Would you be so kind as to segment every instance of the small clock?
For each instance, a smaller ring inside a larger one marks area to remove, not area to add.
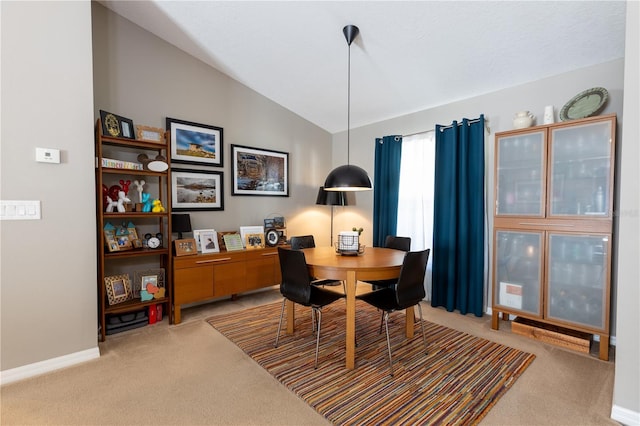
[[[147,243],[149,248],[153,249],[158,248],[161,246],[161,242],[159,238],[155,237],[150,237],[152,238],[149,238]]]
[[[265,241],[268,246],[272,247],[277,245],[279,241],[280,237],[279,232],[274,228],[270,228],[272,229],[268,229],[265,233]]]

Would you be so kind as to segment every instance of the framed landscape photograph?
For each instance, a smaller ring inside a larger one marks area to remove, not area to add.
[[[178,163],[198,164],[219,167],[223,167],[223,128],[215,126],[191,122],[167,117],[166,120],[166,127],[169,131],[171,144],[171,162]]]
[[[172,211],[213,210],[224,210],[223,179],[223,173],[204,170],[192,170],[174,169],[171,174],[172,206]]]
[[[288,168],[288,153],[237,145],[231,145],[232,153],[232,170],[233,176],[232,195],[284,196],[289,196]]]

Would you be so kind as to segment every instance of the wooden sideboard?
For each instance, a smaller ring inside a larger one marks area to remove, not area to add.
[[[201,254],[173,258],[174,289],[173,300],[174,320],[176,324],[181,322],[181,305],[227,296],[233,296],[240,293],[275,285],[280,283],[281,277],[277,248],[272,246],[262,249],[231,251],[223,251],[216,253]]]

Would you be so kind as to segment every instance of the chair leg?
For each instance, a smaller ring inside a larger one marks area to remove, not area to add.
[[[379,330],[379,334],[381,334],[382,330],[382,328],[385,316],[385,311],[381,311],[381,318]]]
[[[428,354],[427,348],[427,344],[425,335],[423,319],[421,306],[419,302],[417,305],[419,313],[420,321],[421,328],[423,341],[425,348],[425,354]]]
[[[385,312],[384,315],[384,319],[386,334],[387,344],[388,348],[388,352],[390,367],[390,374],[393,378],[393,372],[392,359],[390,341],[388,325],[389,312]]]
[[[277,349],[282,322],[284,314],[285,306],[286,302],[286,298],[284,298],[283,301],[282,305],[281,314],[279,322],[278,329],[277,333],[274,347],[276,347]]]
[[[318,325],[316,340],[316,344],[315,359],[314,368],[317,369],[318,362],[319,344],[321,328],[321,324],[322,314],[320,309],[318,308],[312,308],[313,311],[316,312],[318,319],[317,321]]]

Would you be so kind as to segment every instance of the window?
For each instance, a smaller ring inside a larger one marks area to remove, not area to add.
[[[397,235],[411,237],[411,250],[416,251],[432,247],[434,188],[435,147],[435,131],[430,131],[419,134],[403,137],[400,173],[397,230]],[[430,254],[425,277],[425,287],[427,295],[427,300],[431,300],[432,258]]]

